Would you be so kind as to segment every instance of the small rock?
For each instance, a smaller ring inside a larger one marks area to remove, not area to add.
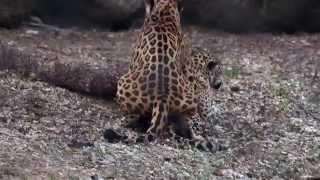
[[[168,162],[172,160],[170,157],[164,157],[164,161]]]
[[[75,138],[70,141],[72,142],[68,144],[69,147],[74,148],[90,147],[94,145],[94,144],[88,141],[87,139],[83,138]]]
[[[215,171],[214,170],[214,174],[217,176],[221,176],[234,179],[242,178],[246,177],[245,176],[239,173],[234,171],[235,170],[229,169],[219,169]]]
[[[319,180],[320,178],[320,176],[310,176],[306,175],[308,176],[303,176],[299,179],[304,180]]]
[[[39,31],[35,30],[26,30],[26,34],[33,35],[38,35],[39,33]]]
[[[102,178],[101,178],[97,175],[93,175],[92,177],[91,175],[91,180],[102,180]]]
[[[238,92],[242,89],[239,87],[240,86],[234,85],[230,87],[230,90],[234,92]]]
[[[33,22],[41,24],[44,24],[40,17],[34,16],[30,16],[30,21]]]
[[[119,133],[112,129],[106,129],[104,132],[103,137],[108,141],[106,142],[112,143],[116,143],[120,141],[121,140],[123,136],[119,134]]]

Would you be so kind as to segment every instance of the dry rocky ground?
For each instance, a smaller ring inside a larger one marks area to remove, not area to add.
[[[275,35],[269,34],[230,34],[189,27],[185,30],[195,46],[205,47],[222,59],[225,67],[225,85],[216,96],[217,106],[220,110],[215,120],[206,123],[206,134],[209,138],[219,140],[227,149],[214,153],[202,152],[192,148],[178,148],[174,143],[125,145],[120,143],[112,144],[105,142],[102,136],[104,128],[123,128],[118,124],[122,116],[113,100],[90,96],[74,92],[39,81],[35,78],[0,70],[0,179],[208,179],[306,179],[310,177],[320,177],[320,74],[320,34]],[[64,30],[60,32],[52,32],[45,30],[23,28],[16,30],[0,30],[0,38],[3,43],[17,46],[23,51],[59,58],[70,57],[76,61],[107,65],[110,60],[129,61],[135,32],[120,32],[116,33],[90,30]]]

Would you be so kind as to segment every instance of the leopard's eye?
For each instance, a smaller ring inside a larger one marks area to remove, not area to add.
[[[209,62],[207,66],[208,70],[211,70],[214,69],[217,65],[219,63],[215,62]]]
[[[158,17],[156,15],[152,15],[151,18],[151,19],[153,22],[157,22],[158,21]]]

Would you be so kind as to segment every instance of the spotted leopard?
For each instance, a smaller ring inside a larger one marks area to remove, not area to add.
[[[204,51],[199,49],[192,50],[185,41],[182,33],[179,13],[176,0],[145,0],[146,10],[146,15],[143,27],[136,44],[128,72],[120,78],[118,82],[117,99],[121,110],[125,115],[129,122],[136,120],[142,117],[151,117],[150,125],[146,131],[146,140],[163,138],[168,134],[170,127],[175,127],[175,132],[192,140],[196,146],[200,146],[204,149],[212,150],[212,144],[206,140],[201,136],[196,135],[190,127],[190,123],[198,116],[204,120],[208,120],[208,93],[212,88],[216,88],[221,85],[219,70],[220,65],[218,61]],[[175,123],[177,119],[179,119],[179,123]]]

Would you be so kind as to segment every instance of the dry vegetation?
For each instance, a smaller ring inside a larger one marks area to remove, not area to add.
[[[111,144],[105,142],[102,135],[104,129],[111,127],[126,131],[118,123],[122,117],[112,99],[107,100],[100,97],[94,97],[67,90],[39,80],[37,76],[21,73],[16,74],[4,70],[0,71],[0,179],[109,179],[143,179],[147,178],[184,179],[282,179],[320,177],[320,79],[319,75],[320,57],[320,35],[301,34],[292,36],[286,35],[258,34],[238,35],[216,32],[189,27],[186,31],[192,39],[194,45],[205,47],[222,59],[225,66],[225,86],[216,96],[217,106],[221,110],[214,121],[206,123],[207,135],[224,145],[227,149],[213,154],[203,152],[187,147],[183,149],[179,148],[172,143],[146,145],[142,144],[133,145]],[[3,44],[19,50],[23,54],[38,56],[42,64],[67,59],[72,63],[84,63],[93,64],[99,67],[107,67],[109,63],[129,61],[135,32],[121,32],[117,33],[93,31],[65,30],[60,32],[50,32],[43,30],[30,31],[27,27],[16,30],[0,30],[0,38]]]

